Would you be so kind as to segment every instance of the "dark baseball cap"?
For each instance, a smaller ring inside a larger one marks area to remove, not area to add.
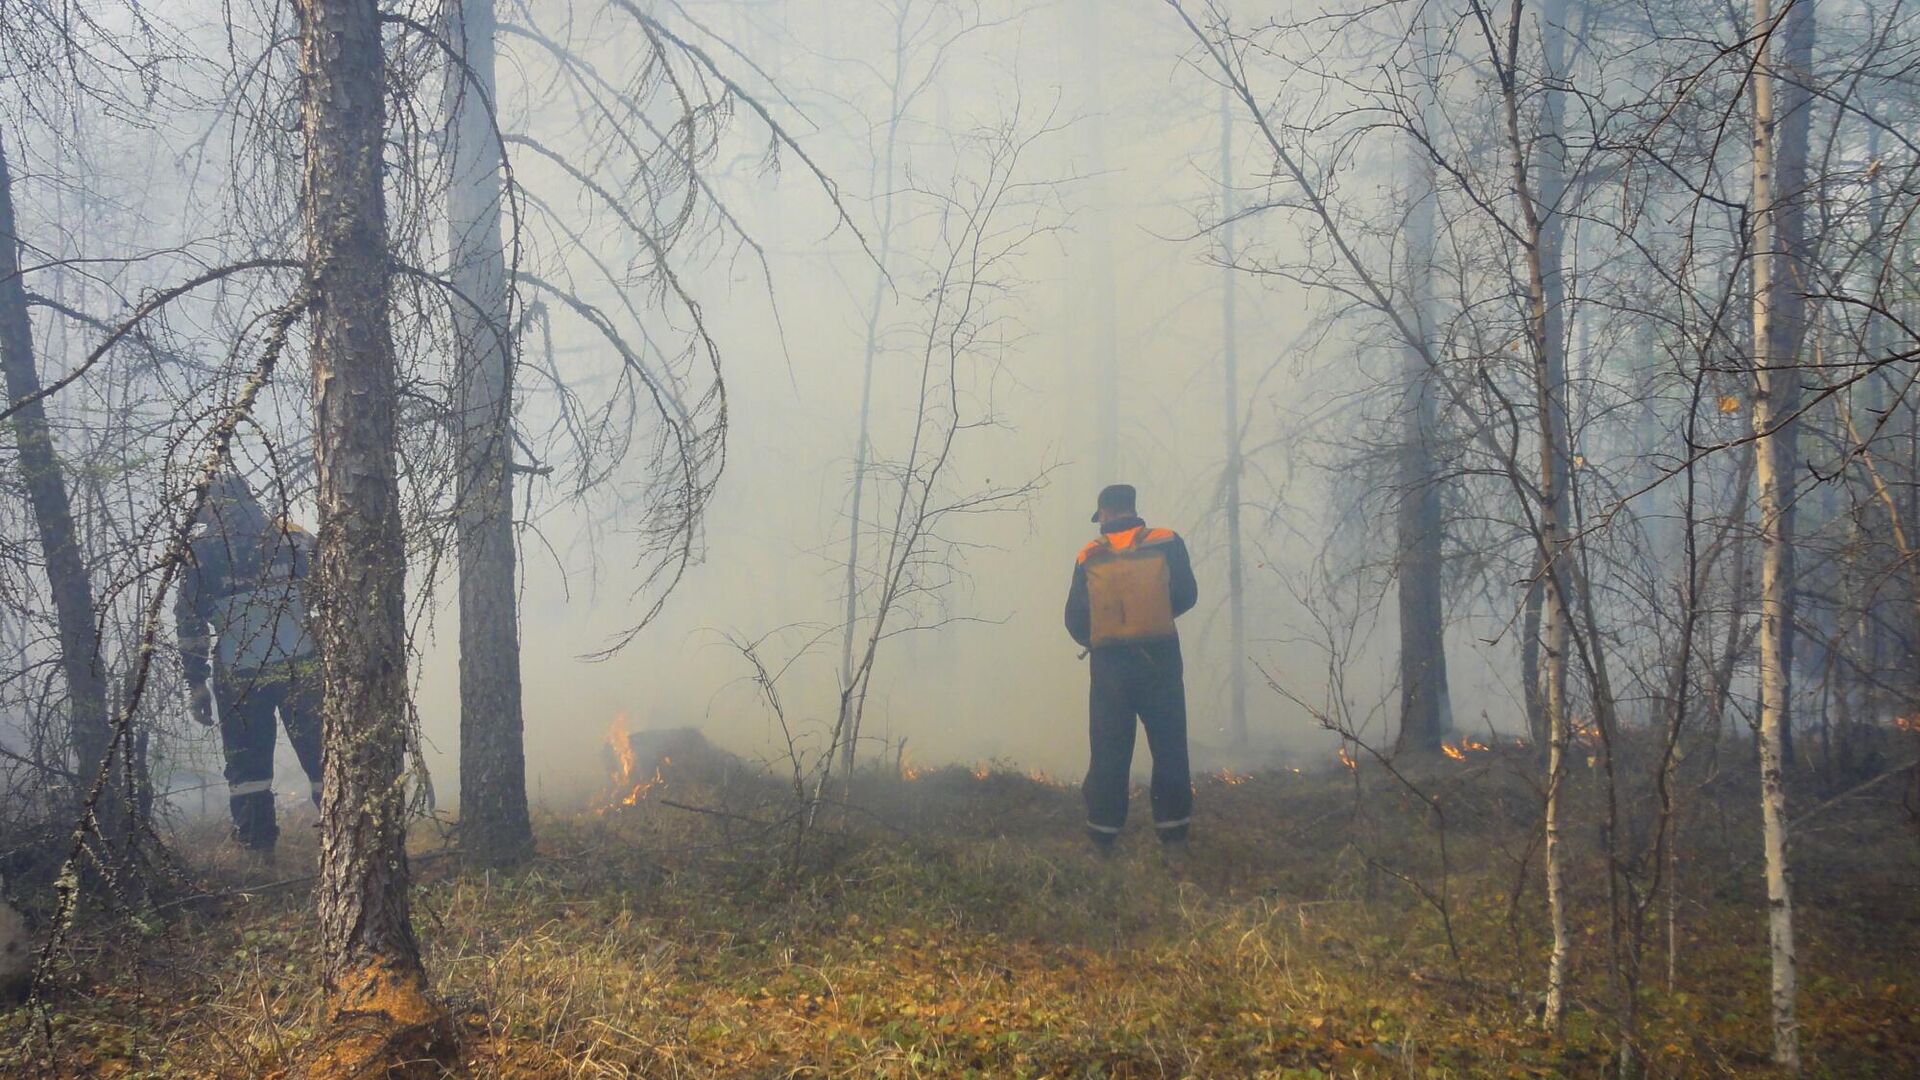
[[[1112,484],[1102,489],[1098,495],[1096,512],[1090,520],[1094,522],[1099,522],[1099,511],[1107,510],[1133,512],[1136,508],[1136,489],[1130,484]]]

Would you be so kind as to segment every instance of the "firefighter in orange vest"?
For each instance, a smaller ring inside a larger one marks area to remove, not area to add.
[[[1182,658],[1174,620],[1196,604],[1197,588],[1186,546],[1173,530],[1148,527],[1136,512],[1136,491],[1131,485],[1115,484],[1100,491],[1093,521],[1099,524],[1101,537],[1083,547],[1077,558],[1065,611],[1066,629],[1090,656],[1090,764],[1083,786],[1089,836],[1100,853],[1110,852],[1125,823],[1137,718],[1146,733],[1152,758],[1151,801],[1156,833],[1164,845],[1185,845],[1192,809]]]

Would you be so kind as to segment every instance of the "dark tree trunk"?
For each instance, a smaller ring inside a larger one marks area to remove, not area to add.
[[[1406,225],[1406,304],[1414,328],[1427,340],[1402,344],[1404,392],[1396,484],[1399,500],[1396,524],[1402,714],[1396,751],[1437,754],[1452,723],[1444,641],[1443,540],[1442,504],[1434,454],[1437,437],[1437,410],[1429,361],[1432,323],[1429,286],[1434,250],[1434,190],[1431,157],[1421,145],[1408,147],[1408,160],[1413,176]]]
[[[426,995],[426,979],[410,919],[404,778],[407,714],[404,603],[405,561],[396,470],[396,359],[392,341],[382,157],[386,79],[376,0],[299,0],[308,261],[319,534],[317,631],[324,689],[323,732],[325,751],[321,870],[317,896],[323,972],[336,1028],[335,1048],[314,1072],[327,1075],[381,1075],[386,1063],[417,1056],[440,1042],[441,1016]]]
[[[32,399],[42,391],[33,347],[32,330],[18,255],[21,245],[12,201],[11,176],[4,146],[0,144],[0,362],[10,403],[20,404],[12,417],[22,483],[27,494],[45,564],[58,632],[60,669],[68,690],[69,738],[77,784],[76,803],[85,796],[108,752],[112,730],[107,711],[106,684],[94,622],[94,600],[73,519],[69,494],[43,403]],[[110,836],[115,830],[111,823],[124,819],[125,802],[116,794],[119,785],[110,785],[97,809]]]
[[[446,93],[452,171],[448,202],[452,280],[459,293],[452,304],[456,341],[457,530],[460,627],[460,842],[464,857],[478,865],[501,866],[522,862],[532,851],[532,836],[526,793],[511,472],[511,316],[502,233],[502,153],[495,120],[495,17],[492,0],[464,0],[450,10],[448,39],[466,66],[450,69]]]

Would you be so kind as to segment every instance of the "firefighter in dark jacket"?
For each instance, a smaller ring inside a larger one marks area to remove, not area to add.
[[[1182,658],[1174,620],[1196,604],[1197,588],[1185,544],[1172,530],[1148,527],[1136,512],[1134,487],[1114,484],[1101,491],[1093,521],[1100,525],[1101,538],[1086,545],[1077,557],[1065,611],[1067,632],[1088,651],[1090,662],[1090,764],[1083,787],[1089,837],[1102,853],[1110,850],[1125,824],[1137,717],[1146,734],[1152,758],[1151,801],[1156,833],[1165,845],[1183,845],[1188,837],[1192,805]]]
[[[236,839],[251,850],[271,852],[278,836],[272,787],[277,712],[318,803],[321,780],[320,688],[313,641],[308,631],[305,588],[313,554],[313,538],[291,521],[269,519],[242,477],[228,470],[216,478],[189,546],[189,555],[176,600],[177,635],[194,719],[211,726],[216,705]]]

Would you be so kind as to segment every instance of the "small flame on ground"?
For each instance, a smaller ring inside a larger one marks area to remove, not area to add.
[[[609,726],[606,737],[617,761],[611,786],[616,795],[599,811],[603,813],[619,806],[633,806],[645,798],[654,789],[664,783],[663,768],[671,765],[671,758],[663,756],[649,779],[635,782],[637,759],[633,749],[625,715],[617,714]]]
[[[1251,778],[1251,774],[1237,772],[1228,768],[1223,768],[1214,775],[1222,783],[1229,786],[1236,786],[1246,782]]]
[[[1490,746],[1468,737],[1463,739],[1458,743],[1442,743],[1441,749],[1448,757],[1454,760],[1466,760],[1468,754],[1472,752],[1485,752],[1491,750]]]

